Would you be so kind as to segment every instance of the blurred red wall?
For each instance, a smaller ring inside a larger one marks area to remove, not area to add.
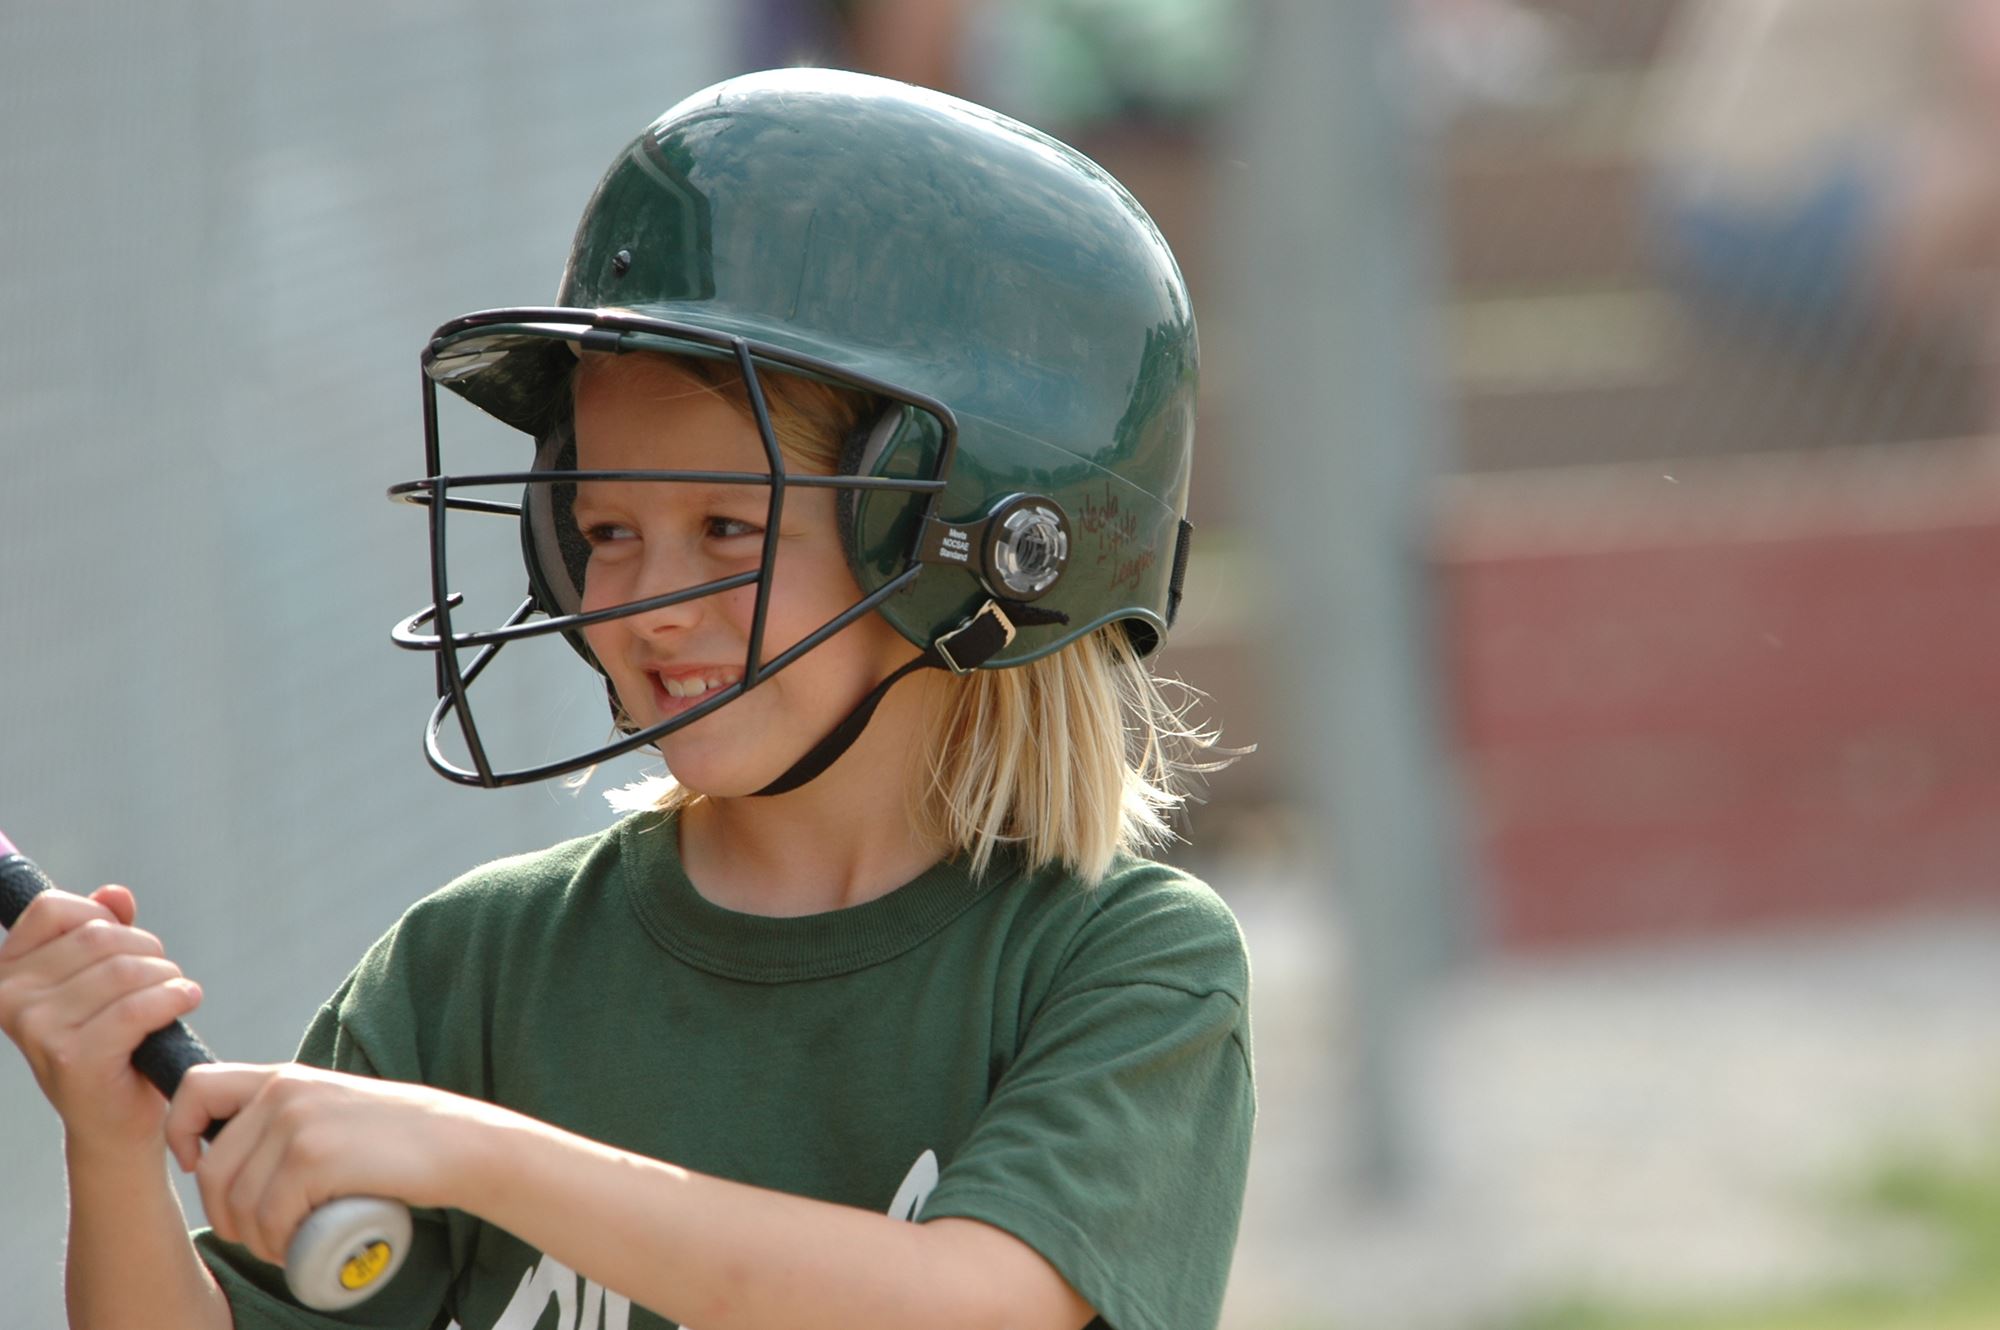
[[[2000,899],[2000,458],[1976,445],[1711,461],[1670,476],[1657,466],[1458,478],[1443,512],[1440,555],[1451,704],[1494,941],[1506,947],[1536,948],[1848,917],[1886,909]]]

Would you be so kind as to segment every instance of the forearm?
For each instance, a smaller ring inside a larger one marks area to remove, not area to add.
[[[95,1154],[72,1143],[66,1148],[69,1195],[69,1220],[66,1291],[69,1326],[77,1330],[232,1330],[234,1320],[220,1289],[195,1251],[158,1148],[126,1154]]]
[[[586,1276],[663,1315],[710,1330],[775,1330],[809,1324],[828,1327],[975,1327],[1002,1322],[1014,1309],[1007,1268],[982,1260],[962,1223],[915,1224],[868,1212],[718,1179],[624,1153],[512,1116],[485,1138],[465,1206]]]

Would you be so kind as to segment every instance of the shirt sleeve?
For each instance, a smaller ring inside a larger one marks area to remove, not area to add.
[[[242,1246],[222,1241],[206,1226],[194,1232],[196,1249],[219,1281],[232,1309],[236,1330],[338,1330],[355,1327],[440,1330],[451,1322],[446,1303],[451,1274],[448,1237],[442,1212],[415,1210],[410,1250],[404,1265],[377,1295],[337,1314],[316,1312],[300,1305],[290,1297],[281,1268],[262,1262]],[[378,1076],[379,1072],[339,1020],[340,998],[323,1007],[309,1027],[295,1061],[361,1075]]]
[[[965,1217],[998,1226],[1035,1248],[1115,1330],[1160,1330],[1216,1324],[1239,1224],[1254,1114],[1247,1008],[1247,964],[1233,919],[1211,896],[1204,908],[1113,907],[1073,956],[1025,1032],[1020,1053],[1002,1075],[970,1138],[943,1170],[920,1218]]]

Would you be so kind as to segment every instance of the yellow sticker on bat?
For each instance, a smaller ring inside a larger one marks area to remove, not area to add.
[[[342,1287],[350,1291],[365,1287],[375,1281],[389,1265],[392,1253],[388,1242],[378,1240],[369,1244],[343,1264],[339,1277]]]

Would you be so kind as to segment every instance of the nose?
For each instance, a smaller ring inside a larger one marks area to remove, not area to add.
[[[672,593],[689,591],[713,578],[714,574],[701,561],[671,542],[647,543],[633,583],[623,598],[629,602]],[[643,611],[626,620],[637,633],[655,635],[691,628],[701,621],[707,602],[707,596],[699,596]]]
[[[583,606],[588,611],[611,609],[667,594],[689,591],[715,576],[688,552],[667,541],[648,540],[638,549],[612,557],[593,557],[586,569]],[[613,618],[597,626],[599,631],[634,633],[647,637],[685,630],[700,623],[708,598],[698,597]]]

